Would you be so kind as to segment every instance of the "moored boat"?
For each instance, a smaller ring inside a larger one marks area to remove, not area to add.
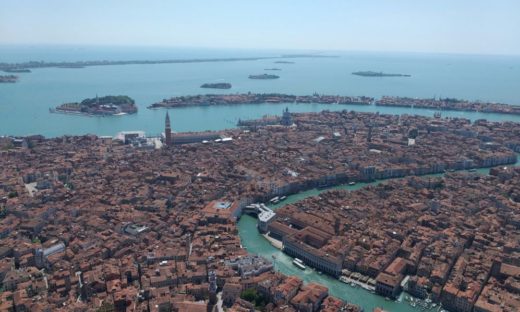
[[[296,258],[293,260],[293,264],[297,267],[303,270],[307,269],[306,268],[306,267],[300,259]]]

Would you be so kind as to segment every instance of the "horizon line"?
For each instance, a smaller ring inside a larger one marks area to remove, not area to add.
[[[434,55],[473,56],[492,56],[515,57],[520,57],[520,53],[490,53],[450,51],[423,51],[417,50],[413,51],[399,50],[376,50],[354,49],[329,49],[305,48],[257,47],[225,47],[203,46],[164,45],[154,44],[150,45],[128,44],[113,44],[91,43],[10,43],[0,42],[0,46],[21,47],[41,46],[54,47],[87,47],[110,48],[136,48],[179,49],[221,50],[226,51],[261,51],[266,52],[295,51],[309,53],[365,53],[388,54],[413,54]]]

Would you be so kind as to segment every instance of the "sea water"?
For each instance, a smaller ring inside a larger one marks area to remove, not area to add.
[[[445,97],[520,104],[520,57],[508,56],[495,56],[394,53],[329,52],[318,55],[333,55],[338,57],[292,58],[293,64],[280,64],[271,59],[249,61],[99,66],[80,68],[50,68],[32,69],[32,73],[19,73],[19,82],[12,84],[0,84],[0,135],[18,135],[41,134],[49,137],[87,134],[112,135],[125,130],[142,130],[151,136],[161,133],[164,126],[165,109],[151,110],[145,108],[150,104],[174,96],[213,93],[275,92],[300,95],[323,94],[379,97],[385,95],[431,98]],[[0,46],[0,62],[49,61],[142,60],[278,56],[292,51],[218,50],[200,49],[40,46]],[[219,130],[234,127],[239,119],[259,118],[265,115],[280,115],[285,105],[293,112],[317,112],[323,110],[350,110],[399,114],[417,114],[433,116],[434,110],[368,106],[308,104],[283,104],[238,105],[228,106],[171,108],[172,127],[175,132],[186,131]],[[140,112],[134,115],[105,117],[76,116],[50,113],[48,109],[67,102],[75,102],[98,95],[127,95],[136,100]],[[443,116],[465,117],[470,119],[509,120],[520,121],[520,116],[463,112],[443,112]],[[412,77],[359,77],[350,73],[365,70],[408,74]],[[274,80],[250,80],[248,75],[265,73],[264,69],[274,67],[282,69],[273,73],[281,77]],[[233,86],[228,90],[201,89],[199,85],[212,82],[229,82]]]

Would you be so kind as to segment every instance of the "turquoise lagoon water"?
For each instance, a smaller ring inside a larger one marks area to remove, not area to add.
[[[0,135],[17,135],[40,134],[51,137],[65,135],[91,133],[101,135],[111,135],[124,130],[143,130],[152,135],[160,133],[163,127],[165,111],[145,109],[152,103],[174,96],[209,93],[272,92],[306,95],[316,92],[324,94],[380,96],[393,95],[416,97],[432,97],[437,96],[520,104],[520,57],[451,55],[360,53],[330,52],[336,58],[294,58],[294,64],[275,64],[273,60],[200,63],[105,66],[98,66],[75,69],[55,68],[32,69],[32,73],[21,73],[17,84],[0,84]],[[17,62],[33,60],[57,61],[92,60],[135,60],[189,58],[277,56],[287,51],[240,51],[189,49],[133,49],[94,47],[12,47],[0,46],[0,62]],[[285,105],[275,104],[180,108],[171,110],[173,131],[217,130],[234,127],[238,119],[257,118],[267,114],[279,114]],[[100,95],[123,94],[135,99],[139,107],[138,115],[110,117],[84,117],[49,113],[49,108],[66,102],[77,101]],[[386,108],[371,106],[300,104],[286,104],[293,112],[315,112],[323,110],[350,110],[399,114],[417,114],[433,116],[433,110],[398,108]],[[454,112],[444,112],[442,116],[453,116],[479,119],[520,121],[520,116]],[[368,70],[412,74],[410,78],[402,77],[369,78],[351,75],[351,71]],[[272,67],[281,68],[279,80],[248,80],[248,75],[261,73]],[[234,87],[229,90],[201,90],[200,85],[207,82],[230,82]]]

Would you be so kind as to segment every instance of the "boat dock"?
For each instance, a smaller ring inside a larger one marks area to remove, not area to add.
[[[373,292],[375,292],[375,289],[376,281],[373,279],[356,272],[353,273],[347,270],[342,270],[342,276],[338,279],[344,283],[349,284],[353,287],[357,287],[358,286],[366,290]]]

